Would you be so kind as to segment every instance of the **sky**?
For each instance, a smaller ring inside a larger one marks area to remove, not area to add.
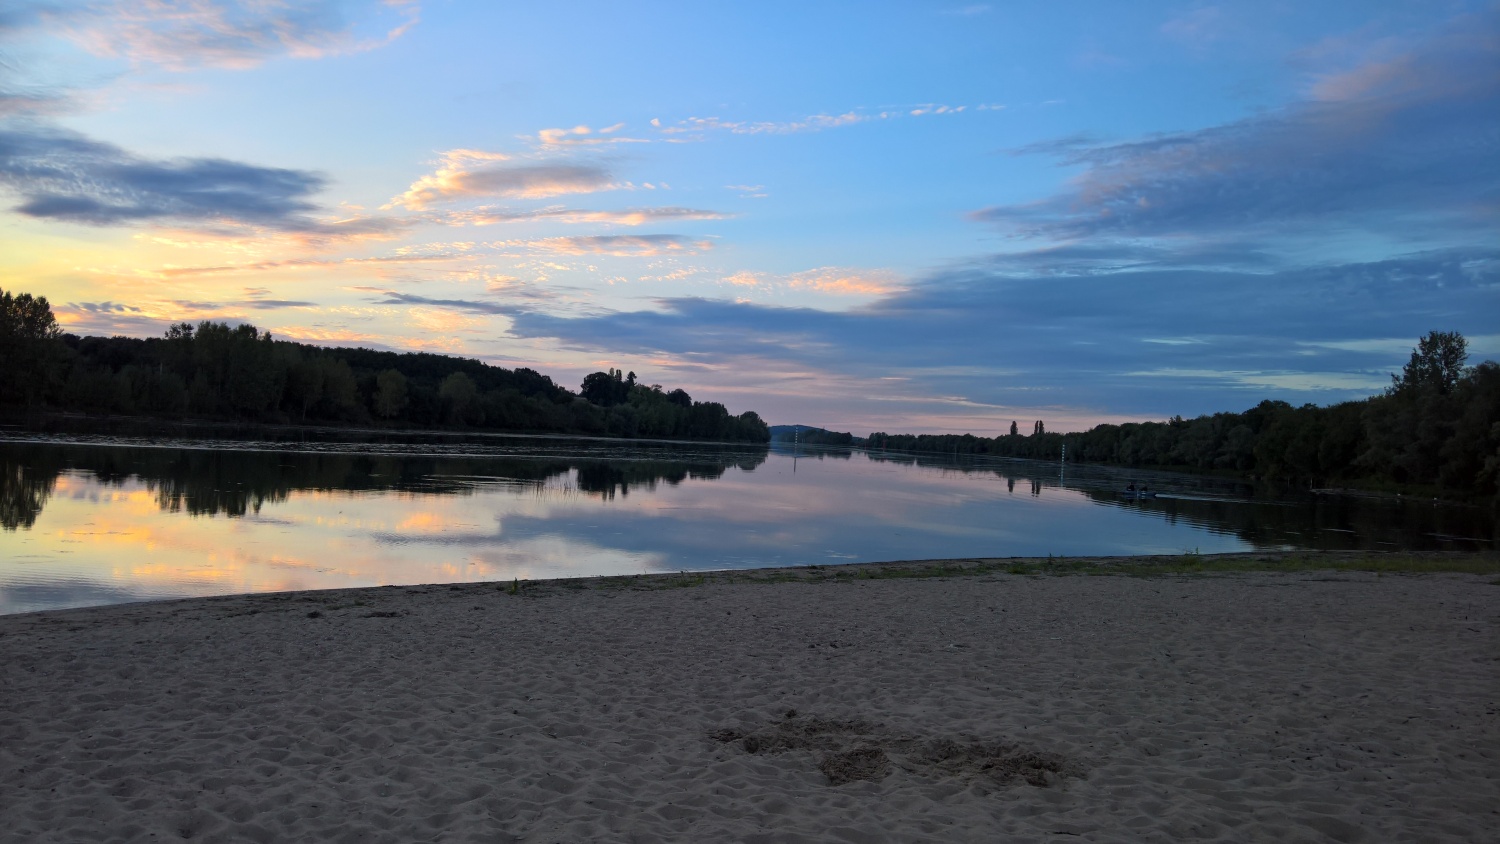
[[[1379,393],[1428,330],[1462,331],[1476,360],[1500,357],[1500,6],[1492,2],[1398,2],[586,3],[504,4],[453,0],[7,0],[0,8],[0,288],[46,296],[67,332],[155,337],[179,321],[245,322],[304,343],[441,352],[542,371],[573,390],[587,373],[615,367],[767,419],[852,431],[997,433],[1042,418],[1050,430],[1245,409],[1265,399],[1329,404]]]

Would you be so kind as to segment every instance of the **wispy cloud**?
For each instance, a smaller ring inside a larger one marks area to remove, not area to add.
[[[618,123],[595,130],[586,125],[579,125],[570,129],[562,128],[543,129],[538,132],[538,143],[543,146],[561,147],[568,146],[592,146],[625,143],[650,143],[649,139],[637,138],[615,134],[624,127],[625,123]]]
[[[545,198],[559,195],[592,193],[624,187],[614,182],[609,171],[600,166],[588,164],[511,164],[506,154],[466,149],[455,149],[443,153],[437,170],[420,178],[405,192],[391,201],[386,208],[399,206],[414,210],[425,209],[435,204],[464,199],[501,196],[525,199]]]
[[[343,0],[300,0],[290,3],[256,0],[100,0],[84,3],[30,3],[42,11],[33,17],[58,26],[91,53],[178,70],[209,66],[239,69],[253,67],[276,55],[311,58],[367,51],[391,43],[418,23],[420,7],[415,1],[351,2]]]
[[[715,117],[690,117],[671,125],[664,125],[658,120],[651,121],[663,135],[678,135],[691,133],[724,132],[747,135],[766,134],[789,134],[820,131],[827,129],[851,125],[873,119],[872,116],[851,111],[840,114],[813,114],[799,120],[782,122],[764,121],[730,121]]]
[[[723,277],[722,281],[736,287],[747,288],[768,292],[791,290],[808,291],[837,296],[857,296],[874,297],[888,295],[902,290],[904,286],[899,277],[890,271],[842,267],[821,267],[790,274],[777,274],[742,271]]]
[[[724,220],[734,215],[713,211],[679,207],[630,208],[609,211],[554,207],[525,210],[485,207],[472,210],[449,212],[434,219],[447,225],[463,225],[484,226],[498,224],[533,222],[557,222],[573,224],[597,224],[631,226],[662,222],[696,220]]]
[[[389,291],[380,291],[382,295],[378,298],[371,300],[374,305],[411,305],[430,306],[488,315],[503,315],[515,311],[515,306],[493,302],[478,300],[435,298]]]
[[[817,113],[797,120],[777,121],[728,120],[718,117],[690,117],[670,123],[655,118],[650,122],[656,131],[672,140],[697,140],[713,133],[725,133],[739,135],[786,135],[817,132],[861,124],[932,115],[955,115],[970,111],[1000,111],[1007,107],[1001,104],[983,103],[977,105],[934,103],[916,103],[912,104],[884,106],[878,109],[854,109],[839,113]]]
[[[737,185],[725,185],[726,189],[740,192],[740,198],[766,198],[769,194],[765,192],[765,185],[750,185],[741,184]]]
[[[386,265],[401,265],[446,262],[462,256],[461,252],[416,254],[324,259],[307,258],[259,261],[245,263],[198,266],[171,266],[155,270],[150,274],[165,278],[266,272],[281,270],[300,270],[336,267],[353,268]]]
[[[649,257],[694,254],[713,248],[713,241],[672,234],[647,234],[643,235],[609,235],[541,238],[537,239],[500,241],[487,245],[504,249],[522,249],[533,252],[568,255],[600,254],[623,257]]]

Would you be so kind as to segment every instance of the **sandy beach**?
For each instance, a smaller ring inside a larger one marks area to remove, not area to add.
[[[1147,577],[1033,576],[992,571],[972,576],[822,579],[791,573],[741,581],[686,575],[541,583],[402,587],[201,599],[0,617],[0,841],[750,841],[1484,841],[1500,828],[1500,589],[1492,575],[1296,572]]]

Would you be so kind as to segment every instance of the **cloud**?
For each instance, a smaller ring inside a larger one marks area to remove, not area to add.
[[[1416,338],[1435,328],[1478,336],[1493,332],[1485,315],[1500,312],[1500,249],[1469,249],[1415,254],[1381,261],[1257,272],[1203,269],[1162,269],[1058,276],[981,262],[937,273],[861,307],[837,312],[695,298],[662,299],[653,310],[563,316],[522,308],[512,315],[511,334],[528,339],[551,338],[565,347],[612,354],[659,355],[685,362],[728,366],[741,359],[758,358],[850,378],[901,378],[928,396],[956,397],[977,404],[1108,408],[1110,412],[1162,416],[1242,409],[1265,398],[1327,402],[1368,396],[1404,363],[1405,352],[1338,345],[1394,337]]]
[[[291,270],[336,267],[358,267],[374,265],[400,265],[449,261],[462,256],[459,252],[440,253],[427,254],[405,254],[335,259],[323,259],[309,258],[259,261],[240,264],[225,264],[205,266],[170,266],[154,271],[155,275],[166,278],[253,272],[263,272],[287,269]]]
[[[801,289],[836,295],[880,296],[891,294],[903,288],[896,275],[887,271],[875,271],[834,267],[824,267],[793,274],[787,278],[787,285],[793,289]]]
[[[570,129],[553,128],[540,130],[538,134],[538,142],[543,146],[588,146],[623,143],[651,143],[646,139],[614,135],[626,124],[618,123],[595,131],[586,125],[576,126]]]
[[[677,207],[630,208],[613,211],[574,209],[559,207],[525,210],[483,207],[474,210],[450,212],[434,219],[448,225],[472,225],[476,226],[541,221],[568,223],[600,223],[610,225],[637,226],[649,223],[690,220],[721,220],[730,218],[734,215],[714,211]]]
[[[0,88],[0,119],[20,117],[30,117],[56,113],[67,109],[74,102],[71,97],[57,91],[22,91]]]
[[[433,173],[420,178],[405,192],[391,201],[385,208],[400,206],[414,210],[424,209],[434,204],[470,198],[502,196],[529,199],[613,190],[623,186],[614,183],[608,170],[595,165],[571,164],[506,164],[510,157],[505,154],[456,148],[442,154],[439,168]]]
[[[800,120],[785,122],[757,121],[726,121],[716,117],[692,117],[679,121],[674,125],[658,128],[662,134],[673,135],[714,131],[722,131],[734,134],[788,134],[819,131],[858,123],[873,119],[870,115],[850,111],[840,114],[814,114]],[[654,126],[659,125],[659,121],[653,121]]]
[[[1066,192],[1038,202],[985,208],[972,216],[1021,235],[1067,239],[1102,236],[1145,237],[1302,234],[1315,225],[1327,232],[1351,229],[1444,239],[1459,233],[1493,232],[1500,223],[1500,42],[1491,35],[1500,27],[1500,14],[1493,13],[1411,47],[1399,56],[1319,78],[1308,99],[1281,110],[1225,125],[1110,145],[1074,137],[1017,151],[1050,153],[1069,165],[1085,168]]]
[[[246,300],[227,304],[217,302],[176,300],[171,303],[179,309],[189,311],[212,311],[231,310],[244,307],[263,310],[273,310],[291,308],[314,308],[319,307],[318,303],[306,301],[271,299],[253,297]]]
[[[904,288],[896,274],[888,271],[838,267],[822,267],[785,275],[740,271],[723,278],[724,282],[734,286],[768,291],[785,290],[801,290],[839,296],[886,296]]]
[[[425,297],[409,294],[404,294],[393,291],[381,291],[382,298],[370,300],[376,305],[418,305],[433,306],[475,313],[495,315],[511,313],[515,307],[497,303],[478,300],[446,299]]]
[[[145,221],[185,224],[192,226],[245,225],[321,238],[367,235],[390,229],[395,223],[381,220],[318,221],[307,215],[318,209],[310,197],[326,185],[323,176],[305,171],[262,167],[222,159],[204,158],[153,160],[136,156],[117,147],[57,128],[14,123],[0,126],[0,185],[19,195],[21,202],[14,210],[30,217],[102,226],[119,225]]]
[[[204,66],[240,69],[252,67],[280,54],[305,59],[360,52],[384,46],[400,37],[418,22],[420,7],[416,2],[350,2],[346,0],[298,0],[292,3],[240,0],[100,0],[93,2],[66,2],[31,4],[36,11],[21,23],[53,24],[85,49],[98,56],[123,58],[138,64],[147,63],[178,71]]]
[[[704,135],[715,132],[743,135],[784,135],[819,132],[840,127],[926,115],[954,115],[963,113],[971,109],[969,105],[952,105],[937,103],[919,103],[884,107],[880,110],[851,110],[841,113],[821,113],[790,121],[733,121],[715,117],[690,117],[665,126],[660,119],[652,119],[651,125],[670,142],[685,142],[689,140],[701,140]],[[971,107],[974,111],[997,111],[1005,109],[1004,105],[986,103]]]
[[[500,241],[489,245],[498,248],[522,248],[536,252],[570,255],[599,254],[626,257],[649,257],[678,254],[694,254],[712,249],[713,243],[707,240],[695,240],[686,236],[671,234],[648,234],[644,235],[611,235],[545,238],[525,240]]]

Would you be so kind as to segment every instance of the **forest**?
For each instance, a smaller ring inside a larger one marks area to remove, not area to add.
[[[252,325],[211,322],[174,324],[161,338],[75,336],[61,332],[45,298],[0,291],[0,409],[53,411],[243,421],[277,424],[369,425],[755,442],[769,442],[768,425],[752,410],[733,416],[722,403],[694,400],[686,391],[638,383],[635,373],[601,372],[588,375],[577,394],[530,368],[507,369],[470,359],[427,353],[406,353],[358,348],[327,348],[276,339]]]
[[[1029,435],[1021,434],[1016,423],[1000,436],[869,434],[867,448],[902,451],[977,454],[1050,460],[1060,460],[1065,446],[1068,460],[1144,467],[1220,471],[1259,480],[1316,487],[1350,487],[1439,495],[1449,498],[1500,503],[1500,365],[1490,361],[1467,367],[1467,342],[1459,333],[1434,331],[1421,339],[1406,365],[1382,395],[1326,406],[1266,400],[1247,410],[1156,422],[1099,425],[1081,433],[1047,433],[1043,421],[1034,422]]]

